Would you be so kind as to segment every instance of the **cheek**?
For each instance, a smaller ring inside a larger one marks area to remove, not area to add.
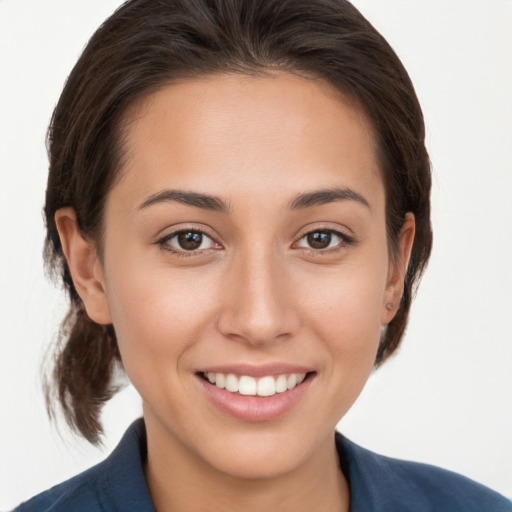
[[[323,282],[316,282],[315,286],[310,286],[304,294],[306,305],[305,309],[310,312],[308,315],[322,320],[318,322],[322,328],[333,333],[340,332],[352,332],[355,341],[358,337],[366,338],[369,333],[380,331],[380,320],[386,280],[386,270],[383,265],[369,266],[359,263],[347,265],[329,275],[324,276]]]
[[[133,381],[139,373],[145,380],[151,375],[157,376],[163,361],[178,368],[188,350],[195,344],[213,317],[212,306],[215,302],[215,287],[211,280],[203,279],[174,271],[168,268],[145,268],[141,265],[130,265],[132,269],[137,268],[137,272],[124,272],[122,267],[117,267],[110,275],[108,290],[108,298],[120,351],[128,375]]]
[[[316,326],[319,333],[319,337],[325,340],[326,347],[331,355],[333,364],[332,371],[339,366],[343,366],[343,375],[353,375],[357,381],[359,375],[366,380],[365,375],[371,370],[376,354],[380,337],[380,303],[374,293],[365,294],[360,288],[351,288],[350,282],[346,282],[344,288],[340,289],[328,307],[324,307],[317,317]]]
[[[316,284],[304,290],[302,304],[304,318],[308,318],[317,338],[322,339],[324,347],[329,353],[332,364],[330,371],[335,374],[342,367],[343,376],[351,375],[358,385],[361,379],[366,380],[367,375],[372,369],[380,339],[381,327],[382,303],[386,285],[387,270],[386,257],[378,257],[384,253],[371,250],[336,270],[330,275],[325,275],[320,282],[316,278]]]

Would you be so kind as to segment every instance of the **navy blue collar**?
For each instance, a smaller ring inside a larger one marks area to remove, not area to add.
[[[151,499],[144,475],[144,467],[147,456],[146,430],[144,422],[142,417],[134,422],[124,434],[119,444],[107,459],[102,463],[101,482],[95,483],[98,488],[98,497],[105,510],[123,512],[133,510],[139,512],[156,512]]]
[[[510,502],[495,492],[462,476],[433,466],[394,459],[376,454],[353,443],[337,432],[335,440],[340,460],[340,466],[349,483],[351,499],[350,512],[409,512],[413,510],[417,512],[480,512],[484,511],[501,512],[512,512]],[[143,419],[139,419],[130,426],[117,447],[107,459],[98,466],[84,473],[89,490],[94,490],[103,510],[124,512],[128,511],[155,512],[144,476],[144,466],[147,456],[146,430]]]
[[[101,464],[102,470],[101,492],[99,498],[107,510],[136,510],[142,512],[155,512],[144,476],[144,465],[147,458],[147,450],[146,431],[144,422],[141,417],[131,425],[112,454]],[[336,445],[340,460],[340,466],[349,483],[351,492],[351,512],[376,510],[368,505],[375,503],[372,494],[364,485],[353,485],[357,482],[362,483],[368,479],[368,473],[355,455],[354,451],[363,449],[356,446],[340,434],[336,432]]]

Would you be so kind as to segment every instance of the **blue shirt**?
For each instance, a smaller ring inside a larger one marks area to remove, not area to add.
[[[512,504],[501,495],[463,476],[430,465],[414,463],[381,456],[358,446],[337,433],[336,442],[341,468],[349,482],[351,499],[350,512],[512,512]],[[15,512],[155,512],[144,476],[143,467],[147,455],[145,426],[143,420],[139,419],[130,426],[117,447],[106,460],[86,471],[38,495],[16,508]]]

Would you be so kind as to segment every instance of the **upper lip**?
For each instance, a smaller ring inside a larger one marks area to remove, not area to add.
[[[240,376],[243,375],[254,377],[273,376],[296,373],[299,374],[305,374],[314,371],[311,367],[286,363],[273,363],[261,365],[258,365],[243,363],[237,364],[230,364],[210,366],[199,369],[197,373],[213,373],[232,374]]]

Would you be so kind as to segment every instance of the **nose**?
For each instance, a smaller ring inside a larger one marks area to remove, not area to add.
[[[262,345],[289,338],[296,333],[300,325],[300,316],[294,304],[294,297],[292,280],[285,268],[286,264],[274,256],[271,250],[263,251],[254,250],[240,255],[232,261],[223,284],[223,291],[220,298],[221,307],[217,322],[219,331],[228,338],[240,340],[252,345]]]

